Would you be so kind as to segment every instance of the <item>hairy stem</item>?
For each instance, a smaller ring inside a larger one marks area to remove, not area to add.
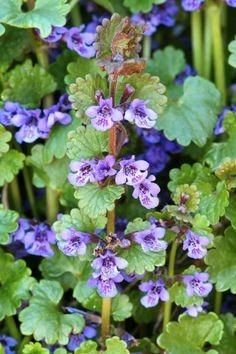
[[[13,202],[15,209],[20,212],[22,211],[22,203],[21,196],[20,192],[19,185],[17,177],[14,178],[14,179],[9,185],[10,190],[11,194],[11,198]]]
[[[222,34],[221,25],[221,14],[222,4],[213,2],[209,6],[209,12],[211,27],[213,47],[214,74],[215,83],[222,95],[222,100],[224,105],[226,102],[226,92],[225,69],[225,64],[224,51]]]
[[[212,43],[211,24],[210,20],[209,9],[207,5],[204,10],[204,23],[205,27],[204,32],[204,49],[203,68],[203,74],[206,79],[210,79],[211,74],[212,60]]]
[[[7,183],[3,186],[2,191],[2,196],[1,200],[3,205],[5,209],[9,209],[8,193],[8,185]]]
[[[202,75],[202,58],[203,54],[202,41],[202,16],[201,11],[195,11],[191,13],[191,40],[192,44],[193,60],[193,64],[199,75]]]
[[[34,217],[35,217],[39,216],[37,214],[36,203],[35,199],[31,182],[28,170],[26,166],[24,166],[23,170],[23,174],[26,191],[28,199],[30,206],[32,212]]]
[[[14,317],[6,317],[5,320],[6,325],[10,335],[15,338],[15,339],[20,340],[21,336],[17,326],[15,322]]]
[[[178,244],[176,240],[174,241],[173,241],[170,253],[168,271],[168,275],[169,277],[173,277],[174,276],[175,268],[175,262]],[[170,320],[171,316],[171,311],[172,305],[170,300],[164,303],[164,310],[163,327],[163,331]]]
[[[19,345],[19,346],[18,350],[19,354],[22,354],[23,352],[23,350],[26,344],[28,344],[31,340],[31,336],[25,336]]]
[[[216,314],[220,314],[221,310],[222,298],[222,292],[216,292],[215,295],[214,310],[214,311]]]
[[[49,224],[50,224],[55,221],[58,213],[59,207],[57,192],[49,187],[47,187],[46,190],[46,196],[47,214],[47,220]]]
[[[149,58],[150,60],[151,54],[151,36],[144,36],[143,43],[143,55],[144,59],[148,60]]]

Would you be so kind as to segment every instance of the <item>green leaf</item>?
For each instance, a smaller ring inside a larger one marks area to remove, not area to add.
[[[188,296],[186,292],[186,286],[181,282],[176,282],[168,289],[169,291],[171,301],[175,302],[177,306],[185,307],[193,305],[201,305],[203,302],[203,298],[199,296],[196,295],[192,296]],[[195,266],[190,266],[190,267],[186,269],[183,273],[184,275],[188,274],[192,274],[198,270]]]
[[[106,354],[129,354],[130,352],[126,349],[127,347],[126,343],[118,338],[119,337],[112,337],[106,340],[106,350],[104,351],[97,350],[97,343],[94,342],[89,340],[90,341],[83,342],[80,346],[75,352],[75,354],[97,354],[101,353]]]
[[[75,197],[79,200],[78,204],[81,209],[88,215],[92,218],[96,218],[100,215],[104,214],[108,211],[113,210],[116,200],[120,199],[124,191],[124,187],[115,185],[109,185],[102,188],[95,184],[88,184],[75,190]]]
[[[124,5],[128,7],[131,11],[132,13],[143,12],[145,13],[151,11],[153,4],[161,4],[165,2],[167,0],[147,0],[143,1],[137,0],[124,0]]]
[[[224,129],[228,133],[228,137],[226,141],[217,143],[213,143],[210,147],[204,158],[204,160],[211,168],[215,170],[220,165],[227,159],[232,159],[232,160],[236,159],[236,114],[234,113],[229,113],[225,118],[223,124]]]
[[[44,160],[44,146],[39,144],[34,145],[31,151],[31,155],[27,157],[27,161],[26,159],[27,164],[33,166],[34,172],[33,178],[33,182],[36,187],[41,188],[47,186],[53,189],[58,189],[62,188],[67,179],[68,170],[69,168],[68,166],[69,162],[67,158],[58,159],[54,159],[50,164],[46,164]]]
[[[229,57],[228,62],[232,67],[236,68],[236,40],[234,40],[229,43],[228,48],[229,52],[231,53]]]
[[[220,93],[212,83],[198,76],[194,77],[190,77],[185,80],[183,88],[184,92],[177,102],[170,102],[163,114],[159,118],[157,121],[157,128],[163,130],[168,139],[172,140],[176,139],[181,145],[186,146],[193,142],[199,146],[203,146],[211,135],[217,119],[217,114],[220,108]]]
[[[108,132],[103,132],[97,131],[93,128],[88,126],[87,127],[81,126],[68,134],[67,149],[67,153],[68,157],[72,160],[88,159],[98,156],[96,157],[102,156],[103,152],[108,152]]]
[[[225,232],[225,236],[216,237],[214,240],[214,244],[215,248],[210,250],[207,255],[205,260],[207,265],[209,266],[208,269],[213,283],[216,283],[216,290],[222,292],[230,289],[231,293],[236,293],[236,242],[235,244],[236,237],[236,233],[233,228],[229,227]]]
[[[112,13],[114,13],[114,9],[112,3],[108,0],[94,0],[94,1],[97,5],[101,6],[108,11]]]
[[[15,60],[20,60],[22,56],[22,55],[28,48],[30,44],[30,40],[28,35],[26,31],[10,27],[8,27],[4,35],[0,39],[0,50],[1,54],[0,61],[0,69],[2,73],[6,71]]]
[[[59,159],[63,158],[66,154],[68,137],[68,133],[74,130],[79,124],[79,123],[78,119],[73,119],[71,123],[70,124],[66,126],[62,125],[58,125],[53,128],[48,139],[46,141],[45,146],[44,144],[43,157],[44,161],[48,164],[52,162],[54,158]]]
[[[128,262],[128,266],[126,268],[126,272],[129,273],[143,274],[146,271],[152,272],[155,268],[155,266],[163,266],[165,263],[165,259],[166,253],[165,251],[155,252],[143,252],[142,248],[137,244],[132,244],[129,248],[125,249],[123,249],[120,253],[121,257],[123,257]]]
[[[50,0],[50,3],[46,0],[37,0],[33,9],[27,12],[23,12],[21,8],[22,4],[22,0],[9,0],[2,3],[0,10],[0,22],[14,26],[22,28],[39,28],[42,37],[47,37],[50,33],[52,29],[52,26],[61,26],[65,25],[66,21],[66,14],[70,11],[70,7],[67,3],[67,0]],[[3,33],[4,30],[2,24],[0,31]]]
[[[132,311],[132,304],[130,301],[128,296],[124,294],[119,294],[113,299],[112,304],[112,316],[115,321],[122,321],[130,317],[131,317]]]
[[[67,214],[63,214],[61,218],[53,224],[53,228],[57,235],[60,235],[63,230],[64,232],[64,230],[72,227],[80,231],[87,232],[94,232],[96,228],[97,229],[102,229],[106,226],[107,218],[104,216],[100,216],[96,218],[91,218],[91,216],[87,214],[85,214],[85,211],[77,209],[72,209],[69,215]]]
[[[228,220],[230,220],[232,228],[233,227],[236,231],[236,196],[233,194],[231,194],[229,200],[229,204],[227,208],[226,209],[225,215]]]
[[[139,339],[137,345],[136,345],[132,348],[130,348],[130,353],[141,353],[156,354],[160,354],[160,351],[154,343],[148,338],[144,337],[144,338]]]
[[[25,335],[33,335],[36,341],[45,340],[47,344],[54,344],[58,342],[63,345],[67,344],[69,339],[69,335],[73,330],[73,333],[80,333],[84,325],[84,320],[82,316],[78,314],[64,314],[60,311],[59,304],[63,295],[63,290],[60,284],[57,281],[41,280],[39,284],[36,284],[33,290],[33,294],[28,307],[21,311],[19,318],[22,323],[21,326],[21,332]]]
[[[117,92],[116,99],[118,104],[120,99],[127,84],[131,85],[135,90],[134,94],[132,95],[132,99],[139,98],[137,99],[148,100],[148,106],[152,109],[158,114],[162,113],[164,107],[167,101],[165,94],[164,96],[165,91],[165,87],[160,81],[159,77],[154,76],[153,78],[150,74],[146,73],[144,74],[134,74],[127,77],[122,76],[118,79],[117,86]]]
[[[39,343],[32,343],[32,342],[24,346],[23,353],[24,354],[48,354],[50,353],[48,349],[41,347],[43,346]]]
[[[128,223],[127,228],[126,226],[125,234],[133,233],[133,232],[145,230],[150,228],[150,223],[148,221],[144,221],[140,218],[136,218],[131,222]]]
[[[65,76],[64,80],[67,85],[69,85],[76,82],[76,79],[79,77],[85,79],[86,75],[89,74],[99,74],[103,78],[106,74],[99,68],[95,59],[88,59],[81,57],[77,57],[75,61],[71,62],[67,65],[67,70],[68,74]]]
[[[64,80],[67,73],[67,67],[72,61],[76,60],[78,54],[73,51],[69,50],[64,50],[61,55],[58,56],[55,61],[51,64],[50,65],[48,70],[49,72],[54,78],[57,84],[57,89],[63,91],[65,91],[66,86]],[[89,62],[91,60],[83,59]]]
[[[186,63],[184,52],[171,46],[166,46],[163,50],[159,50],[155,51],[153,55],[153,59],[148,61],[147,70],[151,75],[159,76],[161,81],[166,85],[172,84],[177,74],[184,70]]]
[[[31,60],[27,59],[23,64],[17,66],[8,73],[7,78],[4,89],[1,96],[3,100],[7,100],[16,101],[29,107],[34,107],[39,105],[42,98],[56,90],[56,83],[51,75],[43,68],[37,64],[33,65]]]
[[[171,170],[170,175],[171,180],[168,184],[168,188],[173,192],[180,186],[185,184],[194,185],[197,187],[197,190],[200,194],[200,199],[198,211],[200,214],[205,215],[211,224],[216,224],[221,216],[224,215],[226,207],[228,206],[228,199],[229,195],[226,187],[225,182],[218,182],[217,178],[213,175],[208,167],[205,167],[198,163],[191,166],[186,164],[183,164],[180,169],[175,169]]]
[[[7,152],[1,157],[0,158],[0,186],[3,186],[6,182],[8,183],[12,182],[14,178],[19,172],[19,170],[23,168],[23,162],[25,158],[24,154],[21,153],[13,149],[12,149]]]
[[[103,92],[104,96],[108,95],[107,81],[102,78],[99,74],[95,75],[85,75],[85,79],[78,77],[75,83],[73,83],[69,86],[70,100],[72,103],[72,107],[79,112],[76,114],[80,117],[89,106],[96,104],[95,93],[99,90]]]
[[[5,253],[0,248],[0,321],[6,316],[10,316],[15,315],[17,310],[20,306],[23,300],[27,300],[30,296],[30,292],[34,283],[34,279],[30,277],[31,272],[29,268],[26,267],[26,263],[22,260],[14,261],[13,255]]]
[[[138,290],[132,290],[129,294],[131,302],[133,306],[132,311],[132,316],[134,320],[136,323],[145,325],[155,321],[158,315],[158,311],[160,311],[160,306],[156,306],[155,308],[145,308],[145,307],[141,305],[140,301],[143,294]]]
[[[224,325],[224,330],[222,338],[219,345],[218,345],[214,347],[217,351],[220,354],[235,354],[236,342],[236,319],[232,314],[228,313],[229,314],[221,315],[220,317]]]
[[[8,142],[11,140],[12,134],[8,131],[5,128],[5,127],[0,124],[0,157],[9,150],[9,146]]]
[[[18,227],[18,222],[17,224],[18,216],[19,216],[17,212],[8,209],[4,209],[4,206],[0,204],[0,244],[8,244],[9,242],[9,234],[15,231]]]
[[[223,325],[222,323],[215,313],[210,313],[206,314],[201,314],[196,318],[191,317],[187,315],[180,315],[178,322],[171,322],[167,325],[165,330],[158,338],[158,345],[162,348],[166,350],[170,354],[178,354],[189,353],[193,354],[214,353],[211,351],[205,350],[203,346],[207,343],[214,344],[218,344],[222,336],[223,329]]]

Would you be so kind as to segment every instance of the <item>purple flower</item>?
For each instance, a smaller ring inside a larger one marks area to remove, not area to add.
[[[75,186],[84,186],[86,183],[91,182],[95,182],[95,180],[93,172],[94,160],[88,160],[86,161],[80,161],[82,162],[76,161],[72,161],[70,164],[70,168],[71,172],[68,176],[68,179],[71,184]]]
[[[185,11],[189,11],[190,12],[199,10],[199,9],[204,2],[204,0],[181,0],[181,2],[182,6]]]
[[[159,143],[161,141],[162,137],[162,133],[158,132],[155,128],[147,129],[142,129],[137,127],[136,130],[137,134],[141,137],[144,143],[151,144]]]
[[[124,118],[130,122],[134,122],[138,127],[150,129],[151,128],[155,125],[157,117],[157,114],[152,110],[148,108],[147,107],[147,102],[144,101],[139,99],[134,99],[131,103],[128,109],[125,113]]]
[[[68,256],[70,256],[85,255],[86,251],[86,245],[89,241],[91,236],[87,233],[81,232],[73,228],[68,228],[70,229],[64,230],[61,234],[61,238],[57,242],[58,247],[62,252]]]
[[[114,252],[110,251],[111,250],[106,250],[105,253],[96,258],[92,263],[92,266],[95,271],[95,273],[93,273],[94,278],[95,277],[101,276],[103,280],[104,279],[110,279],[114,278],[120,274],[120,269],[124,269],[128,264],[126,260],[120,257],[117,257]]]
[[[236,7],[236,0],[225,0],[226,4],[231,7]]]
[[[46,124],[49,129],[51,129],[57,122],[63,125],[66,125],[70,123],[72,119],[70,115],[68,113],[60,111],[60,107],[59,103],[43,110],[43,113],[46,120]]]
[[[65,34],[66,34],[67,30],[65,27],[52,27],[52,30],[49,36],[45,38],[41,38],[44,39],[42,40],[49,43],[53,43],[57,42],[62,39]]]
[[[179,85],[183,85],[185,80],[189,77],[192,76],[196,76],[196,74],[197,74],[195,69],[190,66],[189,64],[186,64],[184,70],[177,75],[176,76],[175,80],[175,84]]]
[[[32,231],[28,231],[26,232],[23,240],[26,250],[29,254],[40,256],[47,257],[53,256],[54,253],[52,248],[51,247],[52,244],[55,244],[56,241],[54,232],[51,229],[47,224],[41,223],[34,226]]]
[[[196,259],[200,259],[204,257],[207,253],[207,249],[205,248],[209,243],[210,242],[208,238],[203,236],[201,236],[195,233],[190,230],[188,230],[185,235],[185,239],[183,243],[183,250],[188,250],[188,253],[187,253],[190,258]]]
[[[208,295],[211,291],[213,286],[209,281],[208,283],[209,275],[209,274],[205,272],[196,272],[192,275],[184,275],[183,278],[183,282],[186,286],[186,291],[188,296],[191,296],[196,295],[202,297],[204,297]]]
[[[163,170],[169,161],[170,159],[170,157],[163,147],[159,145],[152,145],[148,148],[146,148],[144,154],[142,155],[144,159],[148,161],[150,165],[150,173],[155,174]]]
[[[19,241],[23,242],[24,238],[26,232],[31,230],[32,232],[34,225],[35,224],[31,221],[25,218],[19,218],[18,223],[18,228],[15,232],[11,234],[13,241]]]
[[[0,123],[6,126],[8,126],[12,125],[12,117],[16,115],[21,109],[21,107],[18,103],[14,102],[6,101],[2,109],[0,109]]]
[[[96,286],[98,294],[102,297],[106,297],[111,298],[116,296],[118,292],[117,290],[116,283],[122,282],[123,281],[123,277],[120,275],[112,279],[103,279],[101,275],[96,278],[90,278],[88,282],[89,285],[92,286]]]
[[[86,325],[88,326],[85,326],[82,333],[78,334],[74,334],[70,335],[69,342],[67,345],[67,349],[71,351],[75,351],[74,350],[79,348],[82,342],[86,341],[87,339],[91,339],[96,337],[97,335],[97,331],[95,327],[91,325]]]
[[[148,173],[147,170],[149,166],[149,165],[146,161],[142,160],[135,161],[135,157],[133,156],[129,159],[125,159],[119,162],[121,168],[118,172],[115,179],[116,184],[123,184],[125,183],[133,186],[142,181],[146,178]]]
[[[5,354],[14,354],[16,353],[15,348],[17,344],[17,341],[12,337],[8,336],[4,334],[0,334],[0,344],[2,345]]]
[[[150,229],[142,231],[136,232],[134,234],[134,240],[139,244],[140,244],[144,252],[152,251],[153,252],[159,252],[166,249],[168,245],[166,241],[160,240],[164,237],[165,233],[165,229],[161,227],[157,227],[154,223]]]
[[[153,281],[151,280],[147,282],[144,282],[139,285],[139,289],[143,292],[146,292],[147,294],[141,298],[141,304],[145,307],[147,308],[154,307],[158,304],[159,300],[166,301],[170,300],[169,299],[169,294],[167,290],[166,289],[164,281],[161,279],[156,280],[158,281]]]
[[[88,108],[85,112],[87,116],[91,118],[91,122],[94,127],[98,130],[103,131],[105,131],[109,129],[113,126],[114,122],[120,121],[123,119],[123,115],[121,111],[117,109],[113,108],[113,103],[112,98],[104,99],[100,97],[98,106],[92,106]]]
[[[113,176],[116,174],[116,170],[111,167],[113,167],[115,163],[115,159],[114,156],[110,155],[107,155],[104,159],[97,161],[99,162],[95,165],[94,166],[93,170],[94,172],[94,176],[96,181],[101,181],[105,179],[105,178],[109,176]]]
[[[148,209],[154,208],[159,204],[159,200],[157,196],[160,191],[160,189],[158,185],[152,182],[155,181],[155,176],[151,175],[149,177],[138,184],[134,186],[134,190],[132,195],[136,200],[138,197],[142,205]]]
[[[90,58],[94,56],[95,54],[95,50],[92,45],[95,39],[95,34],[87,32],[82,32],[85,26],[83,25],[82,25],[78,27],[73,27],[68,30],[67,31],[64,36],[63,39],[66,43],[68,48],[75,51],[76,52],[81,56],[86,58]]]
[[[204,310],[202,305],[193,305],[191,306],[190,306],[186,308],[186,312],[189,316],[193,317],[197,317],[200,312],[201,314]]]
[[[219,135],[225,132],[223,125],[224,120],[228,113],[232,112],[236,112],[236,104],[235,104],[228,107],[224,107],[221,113],[219,114],[217,122],[215,127],[214,132],[215,135]]]

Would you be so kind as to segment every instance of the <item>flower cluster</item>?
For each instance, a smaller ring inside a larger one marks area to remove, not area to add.
[[[17,142],[21,144],[22,142],[31,143],[40,138],[43,139],[47,139],[53,126],[57,123],[64,125],[70,124],[72,118],[69,113],[71,109],[71,105],[68,100],[68,96],[66,95],[61,96],[57,104],[51,106],[51,107],[43,109],[27,109],[18,103],[14,102],[6,101],[2,109],[0,109],[0,123],[6,126],[12,126],[18,129],[15,135]]]
[[[122,258],[117,256],[113,251],[109,250],[105,250],[105,252],[93,260],[92,264],[92,268],[95,269],[91,279],[89,279],[89,284],[92,286],[96,286],[98,292],[100,296],[105,297],[113,297],[117,295],[117,290],[116,283],[121,283],[124,279],[120,271],[121,270],[127,267],[128,264],[126,260]]]
[[[82,25],[78,27],[72,27],[68,29],[65,27],[53,27],[51,34],[47,37],[42,39],[49,43],[53,43],[57,42],[61,40],[65,42],[68,48],[69,49],[74,51],[81,56],[87,58],[92,58],[95,54],[95,50],[92,45],[95,39],[95,34],[88,31],[84,31],[86,25]]]
[[[46,223],[38,223],[33,220],[29,220],[24,218],[19,218],[19,226],[16,232],[12,233],[12,241],[19,241],[24,244],[25,249],[28,254],[39,256],[48,257],[53,256],[54,252],[53,251],[52,246],[56,241],[54,232],[51,229]]]
[[[153,128],[148,130],[146,129],[137,128],[137,133],[140,137],[144,146],[144,152],[138,157],[146,160],[149,164],[150,173],[155,174],[162,171],[166,166],[170,159],[170,154],[178,153],[183,149],[178,143],[174,141],[170,141],[165,137],[163,133],[159,132]]]
[[[139,285],[139,288],[141,291],[146,293],[146,295],[141,298],[141,302],[143,306],[147,308],[154,307],[159,303],[159,300],[164,301],[168,301],[169,299],[169,294],[166,288],[164,281],[161,278],[156,281],[151,280],[147,282],[144,282]]]
[[[196,11],[198,10],[204,5],[205,1],[206,0],[181,0],[181,4],[184,10],[190,12]],[[231,7],[236,7],[236,1],[234,0],[225,0],[226,4]]]
[[[185,235],[185,238],[183,244],[183,250],[187,250],[188,251],[187,253],[190,258],[197,259],[201,259],[205,257],[207,253],[207,251],[206,247],[210,242],[209,238],[207,237],[201,236],[195,233],[190,230],[188,230]]]
[[[133,15],[132,15],[131,19],[133,23],[139,25],[143,25],[145,30],[143,35],[150,36],[155,32],[156,32],[157,28],[161,25],[168,27],[170,27],[174,26],[177,13],[178,13],[178,8],[176,4],[175,0],[170,0],[160,5],[154,5],[152,9],[149,13],[143,14],[145,13],[137,13]]]
[[[142,160],[135,161],[135,157],[133,156],[127,159],[123,159],[116,164],[115,158],[111,155],[107,155],[104,159],[100,160],[96,159],[80,161],[72,161],[70,164],[70,169],[71,171],[68,176],[68,180],[73,186],[78,187],[83,186],[88,183],[99,182],[104,181],[107,177],[111,177],[115,176],[115,181],[117,185],[125,184],[133,186],[134,190],[132,195],[135,199],[139,199],[143,206],[149,209],[154,208],[158,205],[159,201],[157,196],[160,191],[159,187],[155,182],[155,176],[151,175],[147,177],[148,173],[147,170],[149,165],[146,161]]]
[[[142,128],[150,129],[156,124],[157,114],[152,110],[147,107],[147,102],[139,99],[135,99],[129,104],[127,108],[124,113],[122,107],[117,108],[113,107],[113,102],[112,98],[104,99],[103,97],[99,97],[98,105],[92,106],[87,109],[85,113],[91,119],[91,123],[96,130],[105,131],[111,128],[115,123],[123,120],[123,119],[135,124],[139,127]]]

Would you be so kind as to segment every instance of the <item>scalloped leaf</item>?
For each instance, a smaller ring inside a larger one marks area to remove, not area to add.
[[[12,27],[8,27],[6,30],[5,34],[0,38],[0,51],[1,55],[0,60],[0,69],[2,73],[6,71],[14,61],[22,59],[21,58],[23,53],[29,49],[30,43],[30,39],[26,31],[25,30],[17,29]]]
[[[220,317],[224,325],[224,330],[222,338],[219,345],[213,347],[217,350],[218,354],[235,354],[236,342],[236,317],[229,313],[222,315]]]
[[[8,183],[12,182],[14,178],[19,172],[23,167],[25,158],[25,155],[17,151],[18,150],[11,149],[2,156],[0,158],[0,186],[3,186],[6,182]]]
[[[112,210],[115,205],[115,201],[121,198],[121,197],[124,192],[124,187],[115,185],[109,185],[105,187],[101,188],[95,184],[88,184],[75,190],[75,197],[79,200],[78,204],[81,209],[88,215],[92,218],[96,218],[100,215],[104,215],[108,211]]]
[[[80,77],[77,78],[75,83],[72,83],[69,87],[69,98],[72,103],[72,107],[77,111],[77,115],[80,119],[81,116],[88,107],[96,104],[95,95],[98,90],[103,92],[104,96],[108,96],[108,88],[106,80],[105,80],[99,74],[95,75],[86,75],[84,79]]]
[[[150,74],[147,73],[143,74],[134,74],[127,77],[123,76],[120,77],[117,82],[116,101],[119,102],[125,88],[127,84],[131,85],[135,90],[134,94],[132,95],[132,99],[136,98],[144,100],[148,100],[148,106],[152,109],[158,114],[162,113],[167,100],[166,96],[164,95],[165,91],[165,87],[160,81],[159,77],[155,76],[152,77]]]
[[[80,125],[76,130],[72,131],[68,134],[67,149],[67,156],[72,160],[88,159],[90,158],[102,156],[103,152],[108,152],[108,132],[103,132],[97,131],[93,128],[89,126],[85,127]]]
[[[228,48],[229,52],[231,53],[228,59],[228,63],[233,67],[236,68],[236,40],[234,40],[229,43]]]
[[[42,98],[56,90],[56,83],[53,78],[44,68],[37,64],[33,65],[31,60],[27,59],[23,64],[18,65],[7,74],[7,79],[5,84],[4,82],[4,89],[1,95],[2,100],[16,101],[20,103],[29,107],[34,107],[39,105]]]
[[[150,11],[151,11],[153,4],[161,4],[165,2],[167,0],[147,0],[143,1],[137,0],[125,0],[124,3],[124,5],[130,9],[132,13],[142,12],[146,13]]]
[[[90,340],[82,343],[79,348],[75,350],[75,354],[97,354],[101,353],[106,354],[129,354],[130,352],[126,349],[127,347],[126,343],[118,338],[119,337],[112,337],[108,339],[106,339],[106,350],[103,351],[97,350],[97,343]]]
[[[46,0],[36,0],[34,8],[30,11],[24,13],[21,8],[22,4],[22,0],[10,0],[2,2],[0,10],[0,22],[13,26],[23,28],[39,28],[42,37],[47,37],[51,32],[52,26],[56,26],[60,27],[66,24],[66,14],[70,11],[70,7],[66,0],[50,0],[50,3]],[[4,28],[1,24],[0,34],[4,33]]]
[[[48,349],[42,347],[41,343],[34,343],[30,342],[30,343],[25,345],[23,350],[23,354],[48,354],[50,353]]]
[[[223,330],[223,324],[220,320],[215,313],[209,313],[207,314],[201,314],[196,318],[194,318],[184,314],[179,316],[178,322],[170,322],[166,327],[165,331],[159,336],[157,341],[159,346],[164,349],[168,351],[168,354],[178,354],[189,353],[193,354],[214,353],[216,354],[217,352],[210,350],[204,349],[204,345],[207,343],[214,344],[218,344],[222,336]]]
[[[155,267],[158,266],[163,266],[165,263],[166,253],[165,251],[155,252],[143,252],[142,247],[137,244],[132,244],[129,248],[125,249],[122,249],[119,254],[128,262],[128,266],[126,268],[126,272],[129,273],[144,274],[145,270],[150,272],[154,271]]]
[[[184,52],[171,46],[166,46],[163,50],[159,50],[155,51],[153,55],[153,59],[148,61],[147,70],[150,74],[160,77],[161,82],[162,82],[166,85],[172,84],[177,74],[184,70],[186,63]]]
[[[0,321],[6,316],[10,316],[15,315],[23,300],[27,300],[30,296],[30,292],[33,286],[34,282],[34,278],[30,277],[31,273],[30,269],[26,267],[26,263],[22,260],[15,261],[12,255],[4,252],[1,248],[0,251],[0,313]]]
[[[4,245],[9,243],[10,237],[10,233],[14,232],[18,228],[18,224],[17,221],[19,216],[17,212],[8,209],[4,209],[4,206],[0,204],[0,244]]]
[[[5,128],[5,127],[0,124],[0,157],[9,150],[9,146],[8,142],[11,140],[12,136],[12,134],[8,131]]]
[[[186,146],[193,142],[199,146],[203,146],[211,135],[217,119],[217,114],[220,108],[220,93],[216,88],[214,84],[198,76],[194,77],[190,77],[185,80],[183,87],[183,95],[175,102],[170,102],[163,114],[159,118],[157,121],[157,128],[164,131],[164,133],[169,140],[177,140],[179,144]]]
[[[70,64],[70,63],[75,61],[79,55],[75,52],[70,50],[65,49],[61,54],[57,56],[56,60],[50,64],[48,69],[49,73],[53,76],[57,84],[57,89],[63,91],[65,91],[66,87],[65,79],[67,72],[67,68]],[[82,58],[88,62],[90,62],[90,60]],[[72,81],[73,82],[76,80]]]
[[[212,282],[216,284],[216,290],[222,292],[230,289],[232,293],[236,294],[236,245],[235,241],[236,237],[236,233],[233,228],[229,227],[225,232],[225,236],[216,237],[214,240],[214,244],[215,248],[210,250],[207,255],[205,261],[208,266],[208,270],[210,274]]]
[[[226,209],[225,215],[228,220],[230,220],[232,228],[233,227],[236,231],[236,196],[233,194],[231,194],[229,200],[229,204],[227,208]]]
[[[127,228],[126,226],[125,234],[133,233],[133,232],[145,230],[150,228],[150,223],[148,221],[144,221],[140,218],[136,218],[131,222],[128,223]]]
[[[19,318],[22,323],[20,328],[22,333],[25,335],[33,335],[36,341],[44,340],[48,344],[54,344],[57,342],[63,345],[67,344],[69,339],[69,335],[73,330],[73,333],[80,333],[84,325],[84,318],[79,314],[64,314],[60,311],[59,304],[63,295],[63,289],[57,281],[41,280],[33,289],[33,295],[29,302],[29,306],[20,312]]]

